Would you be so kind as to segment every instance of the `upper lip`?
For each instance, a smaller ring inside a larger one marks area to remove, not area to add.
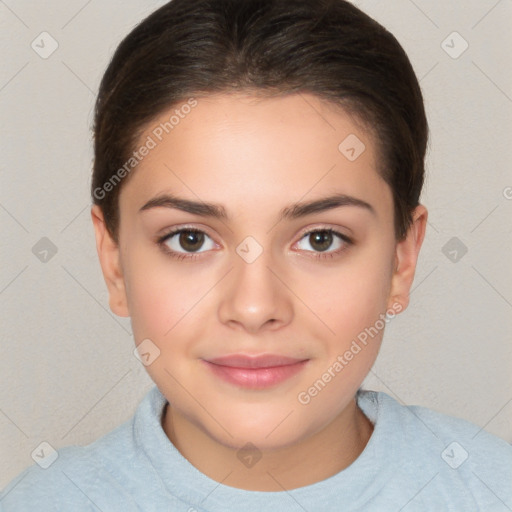
[[[242,368],[266,368],[291,365],[299,363],[307,359],[292,358],[287,356],[270,354],[252,356],[241,354],[234,354],[208,359],[206,359],[207,362],[223,366]]]

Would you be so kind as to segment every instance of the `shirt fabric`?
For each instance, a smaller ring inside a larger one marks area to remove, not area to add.
[[[404,406],[386,393],[361,389],[356,396],[358,405],[375,427],[363,452],[350,466],[325,480],[289,491],[273,492],[248,491],[223,485],[204,475],[184,458],[167,437],[161,425],[162,410],[167,401],[156,386],[145,396],[131,419],[88,446],[71,446],[60,449],[56,460],[45,470],[36,464],[24,471],[9,484],[0,495],[1,512],[91,511],[116,512],[156,511],[211,512],[241,511],[246,512],[277,511],[281,512],[344,511],[410,512],[415,511],[499,512],[512,510],[512,445],[469,422],[417,406]]]

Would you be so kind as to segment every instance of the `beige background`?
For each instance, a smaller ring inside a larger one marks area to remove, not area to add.
[[[0,0],[0,46],[3,50],[0,71],[1,150],[0,157],[0,258],[1,357],[0,362],[0,488],[32,462],[31,453],[44,441],[57,448],[68,444],[87,444],[128,419],[152,383],[134,355],[129,321],[115,317],[109,312],[106,292],[95,250],[88,195],[92,154],[90,138],[93,105],[100,78],[117,43],[141,19],[164,2],[144,0],[55,0],[51,2]],[[365,383],[367,387],[385,391],[404,403],[422,405],[468,420],[512,442],[512,222],[512,84],[510,63],[512,4],[509,0],[450,1],[438,0],[360,0],[355,3],[394,33],[410,56],[424,92],[431,130],[427,182],[422,201],[430,210],[429,225],[408,310],[389,324],[380,357]],[[59,43],[56,51],[44,60],[30,45],[44,30]],[[58,251],[42,262],[40,248],[48,247],[47,237]],[[465,40],[470,46],[460,56]]]

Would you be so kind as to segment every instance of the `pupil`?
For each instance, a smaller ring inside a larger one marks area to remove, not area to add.
[[[180,235],[180,239],[179,241],[182,248],[188,251],[192,251],[192,252],[196,251],[200,248],[204,241],[204,234],[196,232],[188,231],[183,231]]]
[[[324,251],[328,249],[332,243],[333,234],[327,231],[320,231],[322,232],[317,232],[310,235],[310,242],[313,248],[319,251]],[[315,244],[317,245],[315,248]]]

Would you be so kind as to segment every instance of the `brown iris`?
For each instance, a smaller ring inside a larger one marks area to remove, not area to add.
[[[200,232],[192,231],[187,231],[185,230],[180,233],[179,238],[179,243],[182,248],[190,252],[194,252],[200,249],[204,242],[204,238],[205,234]]]
[[[311,245],[314,249],[322,252],[328,249],[332,245],[333,241],[333,234],[329,231],[325,230],[323,231],[319,231],[309,234],[309,240]]]

